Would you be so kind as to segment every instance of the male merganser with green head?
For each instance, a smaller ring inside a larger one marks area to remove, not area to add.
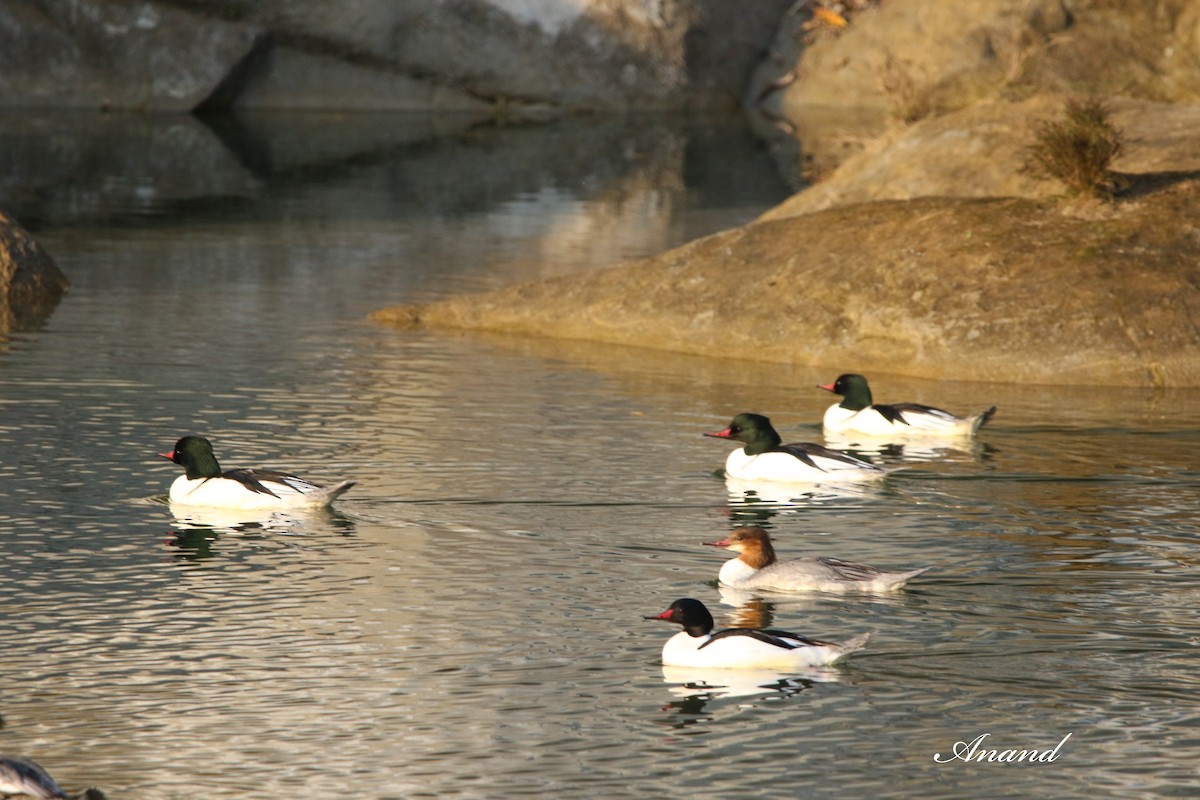
[[[874,635],[870,631],[840,643],[812,639],[790,632],[772,629],[731,628],[713,634],[714,620],[702,602],[691,598],[681,598],[660,614],[643,617],[648,620],[664,620],[682,625],[684,630],[668,639],[662,650],[662,663],[667,666],[703,668],[791,670],[833,664],[849,654],[862,649]]]
[[[782,440],[766,416],[750,413],[741,413],[734,417],[725,430],[704,435],[743,442],[745,446],[729,453],[724,470],[727,477],[742,480],[756,480],[785,483],[833,483],[875,480],[886,476],[891,470],[837,451],[812,443],[781,444]]]
[[[169,498],[173,504],[244,510],[267,509],[300,509],[325,507],[353,485],[354,481],[344,481],[332,487],[324,487],[293,475],[264,469],[237,469],[222,471],[215,457],[210,441],[200,436],[186,436],[178,440],[173,451],[158,455],[185,467],[185,474],[177,478],[170,487]]]
[[[974,435],[996,412],[995,405],[970,417],[961,418],[941,409],[917,403],[904,403],[881,405],[874,404],[866,377],[856,374],[843,374],[830,384],[817,387],[842,396],[842,401],[829,407],[823,416],[823,426],[825,434],[858,434],[883,437],[966,437]]]

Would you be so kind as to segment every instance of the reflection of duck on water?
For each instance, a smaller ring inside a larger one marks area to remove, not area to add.
[[[771,670],[736,670],[708,668],[662,666],[663,682],[670,685],[669,691],[682,699],[671,705],[690,713],[698,713],[707,701],[719,698],[727,699],[769,694],[788,696],[799,693],[817,683],[832,683],[844,679],[841,670],[825,667],[810,667],[801,671],[783,672]]]
[[[172,504],[170,508],[177,526],[184,529],[241,531],[258,530],[268,530],[281,531],[294,529],[307,518],[303,514],[267,509],[248,509],[244,510],[190,506],[183,506]]]

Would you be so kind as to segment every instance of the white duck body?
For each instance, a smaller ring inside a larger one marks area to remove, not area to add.
[[[729,452],[725,464],[725,475],[736,480],[765,481],[781,483],[855,482],[877,480],[886,476],[891,470],[808,442],[780,446],[784,449],[751,455],[746,452],[746,447]]]
[[[667,666],[707,669],[747,669],[792,670],[833,664],[849,654],[862,649],[874,635],[868,632],[839,643],[809,639],[794,633],[771,629],[734,628],[712,633],[713,619],[703,604],[693,598],[676,600],[666,612],[646,619],[660,619],[683,624],[684,630],[667,640],[662,651],[662,663]]]
[[[758,480],[779,483],[844,483],[877,480],[886,476],[891,470],[851,456],[811,443],[784,444],[767,417],[757,414],[743,413],[736,415],[726,429],[706,436],[744,442],[745,446],[729,453],[725,463],[725,474],[727,478],[744,481]]]
[[[289,509],[294,510],[323,508],[352,486],[354,481],[344,481],[332,487],[325,487],[290,474],[260,469],[237,469],[221,471],[208,440],[197,436],[188,436],[180,439],[171,453],[162,453],[161,456],[185,467],[185,474],[175,479],[167,495],[171,503],[188,506],[242,510]]]
[[[839,404],[830,405],[823,417],[823,428],[826,434],[840,435],[853,433],[866,436],[895,438],[912,437],[916,438],[935,437],[970,437],[977,433],[979,429],[995,413],[995,406],[972,416],[963,419],[941,409],[909,403],[885,406],[872,405],[857,411],[845,408]]]
[[[349,480],[332,487],[323,487],[293,476],[276,473],[265,473],[276,477],[265,477],[261,470],[235,470],[230,472],[249,473],[266,492],[253,489],[240,480],[223,476],[208,478],[190,479],[185,475],[178,476],[171,485],[168,497],[171,503],[180,505],[238,510],[257,510],[312,509],[325,507],[354,484]]]
[[[926,567],[905,571],[889,571],[868,565],[830,557],[805,557],[783,561],[777,561],[769,535],[764,529],[753,526],[738,527],[724,540],[707,544],[732,550],[740,554],[722,565],[717,578],[722,585],[737,590],[755,590],[785,592],[809,591],[886,593],[900,590],[908,581],[931,568]]]
[[[752,631],[748,629],[728,629],[715,635],[692,636],[685,631],[675,634],[665,643],[662,653],[663,665],[698,668],[787,670],[834,664],[845,656],[864,647],[872,636],[868,632],[841,643],[823,642],[780,631]]]
[[[973,436],[996,413],[995,405],[969,417],[960,417],[941,409],[917,403],[874,404],[867,379],[861,375],[846,374],[838,377],[834,383],[817,387],[843,396],[843,401],[826,409],[823,418],[823,429],[826,435],[856,434],[875,437],[900,438],[949,438]]]
[[[0,797],[15,797],[36,798],[40,800],[55,800],[66,797],[65,792],[47,772],[34,761],[23,757],[0,755]]]

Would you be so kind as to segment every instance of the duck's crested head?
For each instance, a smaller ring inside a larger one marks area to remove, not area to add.
[[[727,548],[740,554],[739,558],[754,567],[759,569],[770,564],[775,561],[775,555],[769,535],[765,529],[755,526],[743,526],[734,529],[727,538],[718,542],[712,542],[704,543],[713,546]]]
[[[714,621],[711,614],[701,601],[691,598],[682,598],[673,602],[669,608],[660,614],[642,617],[646,620],[662,620],[680,624],[691,637],[698,637],[708,635],[714,627]]]
[[[742,560],[754,567],[760,569],[774,562],[776,557],[768,532],[763,528],[756,526],[743,526],[733,530],[729,538],[732,542],[731,548],[739,552]]]
[[[192,480],[219,476],[221,471],[209,440],[201,436],[189,435],[178,440],[172,452],[158,455],[184,467],[188,478]]]
[[[759,414],[743,412],[736,415],[731,421],[728,427],[722,431],[704,434],[711,437],[729,439],[745,443],[747,454],[754,455],[765,451],[780,444],[782,440],[773,427],[768,417]]]
[[[820,388],[842,396],[843,400],[841,406],[851,410],[860,410],[874,404],[867,379],[861,374],[846,373],[841,375],[831,384],[817,386]]]

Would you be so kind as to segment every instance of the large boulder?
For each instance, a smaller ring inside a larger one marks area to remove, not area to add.
[[[0,212],[0,333],[36,329],[52,314],[69,283],[52,259],[19,223],[4,212]]]
[[[1038,94],[1097,94],[1166,102],[1200,102],[1200,0],[1166,0],[1150,11],[1141,4],[1107,0],[1083,4],[1052,0],[887,0],[852,16],[844,29],[815,28],[794,17],[786,20],[752,79],[746,101],[768,138],[783,141],[798,139],[812,171],[821,176],[845,157],[873,144],[885,128],[960,111],[985,102],[1019,103]],[[1004,126],[1004,120],[994,117],[987,125]]]
[[[1036,177],[1024,169],[1040,123],[1063,118],[1066,98],[1053,93],[1018,101],[999,100],[984,102],[893,130],[845,160],[828,176],[764,214],[764,218],[777,218],[873,200],[900,200],[928,196],[981,198],[1007,196],[1048,198],[1063,194],[1064,185]],[[1112,168],[1120,174],[1139,175],[1163,171],[1190,172],[1200,170],[1200,103],[1174,104],[1118,97],[1107,104],[1111,120],[1126,143],[1125,152],[1114,161]]]
[[[222,84],[268,44],[263,28],[196,14],[168,5],[142,0],[8,0],[0,5],[0,106],[192,110],[223,89]]]

